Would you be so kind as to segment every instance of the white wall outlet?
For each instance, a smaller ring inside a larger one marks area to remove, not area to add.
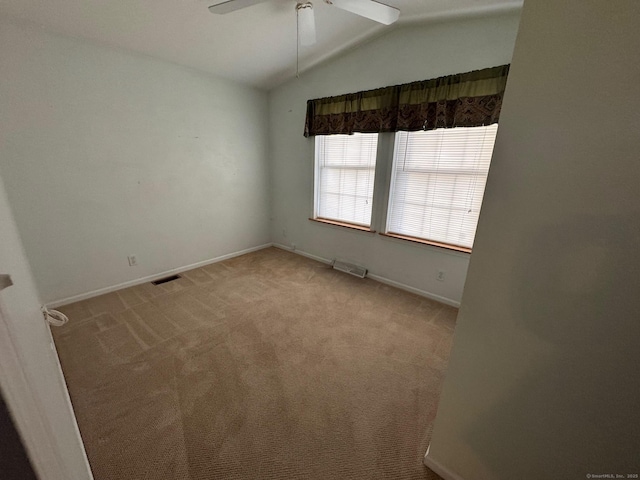
[[[443,270],[438,270],[436,275],[436,279],[439,281],[444,281],[445,279],[445,271]]]
[[[127,257],[128,259],[129,266],[137,266],[138,262],[137,261],[137,256],[135,255],[130,255]]]
[[[291,243],[291,247],[293,251],[295,251],[297,247],[295,243]]]
[[[282,234],[285,239],[287,236],[287,234],[286,229],[282,229]]]

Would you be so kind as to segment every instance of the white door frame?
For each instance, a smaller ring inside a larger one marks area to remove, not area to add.
[[[33,468],[40,480],[60,480],[68,477],[64,459],[60,457],[60,451],[56,443],[55,433],[51,429],[50,424],[38,400],[38,396],[23,367],[24,363],[14,339],[8,315],[2,304],[2,290],[13,287],[0,285],[0,386],[3,396],[13,418],[16,428],[19,432]],[[94,479],[87,462],[87,480]]]

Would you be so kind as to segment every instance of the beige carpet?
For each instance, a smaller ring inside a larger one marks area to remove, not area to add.
[[[72,319],[66,326],[52,329],[85,445],[96,480],[181,479],[436,479],[421,463],[426,450],[451,344],[457,310],[367,279],[362,280],[333,270],[322,264],[275,248],[271,248],[184,273],[182,279],[158,286],[145,284],[60,308]]]

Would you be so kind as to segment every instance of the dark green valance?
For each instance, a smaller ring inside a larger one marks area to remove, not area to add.
[[[339,134],[429,130],[440,128],[467,127],[489,125],[498,122],[501,106],[509,69],[509,65],[496,67],[416,82],[332,97],[308,100],[304,136]]]

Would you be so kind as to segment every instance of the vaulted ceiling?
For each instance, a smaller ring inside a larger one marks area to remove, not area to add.
[[[72,0],[0,0],[0,17],[6,21],[14,21],[38,25],[56,33],[83,38],[145,54],[264,89],[268,89],[294,76],[296,67],[296,25],[295,0],[268,0],[263,3],[225,15],[210,14],[206,7],[222,0]],[[300,69],[305,69],[396,26],[385,27],[369,20],[339,9],[320,0],[314,0],[317,35],[317,43],[311,47],[299,47]],[[383,0],[388,4],[401,9],[400,19],[396,25],[423,22],[443,17],[478,14],[520,8],[523,0]]]

